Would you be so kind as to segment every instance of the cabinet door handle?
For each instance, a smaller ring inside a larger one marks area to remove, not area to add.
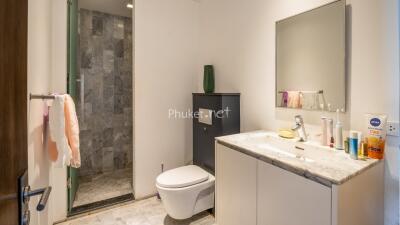
[[[206,133],[207,129],[205,126],[203,129]]]

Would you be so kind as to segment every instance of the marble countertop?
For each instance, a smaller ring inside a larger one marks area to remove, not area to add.
[[[352,160],[349,155],[342,150],[337,150],[333,148],[322,146],[316,142],[298,142],[294,139],[284,139],[278,136],[276,132],[262,131],[251,132],[219,137],[216,138],[217,142],[223,145],[276,166],[327,186],[338,185],[342,184],[371,167],[381,162],[380,160],[371,159],[361,160]],[[285,149],[283,152],[281,149]]]

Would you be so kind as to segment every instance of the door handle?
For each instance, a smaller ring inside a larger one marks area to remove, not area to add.
[[[36,208],[38,210],[36,211],[41,211],[45,209],[48,200],[52,189],[51,186],[44,188],[31,191],[31,189],[28,183],[28,173],[26,169],[23,174],[18,178],[18,195],[19,221],[18,225],[29,225],[30,221],[30,216],[29,203],[30,197],[34,196],[41,195],[41,197],[38,204]]]
[[[51,186],[44,188],[31,191],[30,188],[30,186],[26,186],[24,190],[24,201],[25,203],[29,202],[30,197],[38,195],[41,195],[41,197],[36,208],[38,212],[44,210],[47,204],[48,199],[50,195],[52,188]]]
[[[85,80],[83,72],[81,75],[80,73],[80,79],[76,79],[76,82],[80,83],[80,96],[81,112],[81,122],[84,122],[84,106],[85,102],[84,95],[85,90],[84,87],[84,82]]]

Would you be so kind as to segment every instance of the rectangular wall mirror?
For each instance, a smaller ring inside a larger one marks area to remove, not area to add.
[[[345,67],[345,34],[346,29],[345,16],[345,0],[340,0],[300,14],[281,20],[276,22],[276,107],[304,109],[305,110],[335,111],[338,109],[345,111],[346,82]]]

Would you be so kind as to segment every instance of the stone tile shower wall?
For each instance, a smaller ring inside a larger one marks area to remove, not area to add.
[[[80,125],[80,130],[82,166],[79,172],[80,176],[91,176],[101,173],[111,172],[116,170],[132,168],[133,155],[132,96],[132,19],[84,9],[80,9],[79,18],[79,32],[78,75],[80,79],[84,78],[84,93],[81,97],[81,83],[77,82],[78,97],[77,106]],[[80,98],[84,97],[84,103]]]

